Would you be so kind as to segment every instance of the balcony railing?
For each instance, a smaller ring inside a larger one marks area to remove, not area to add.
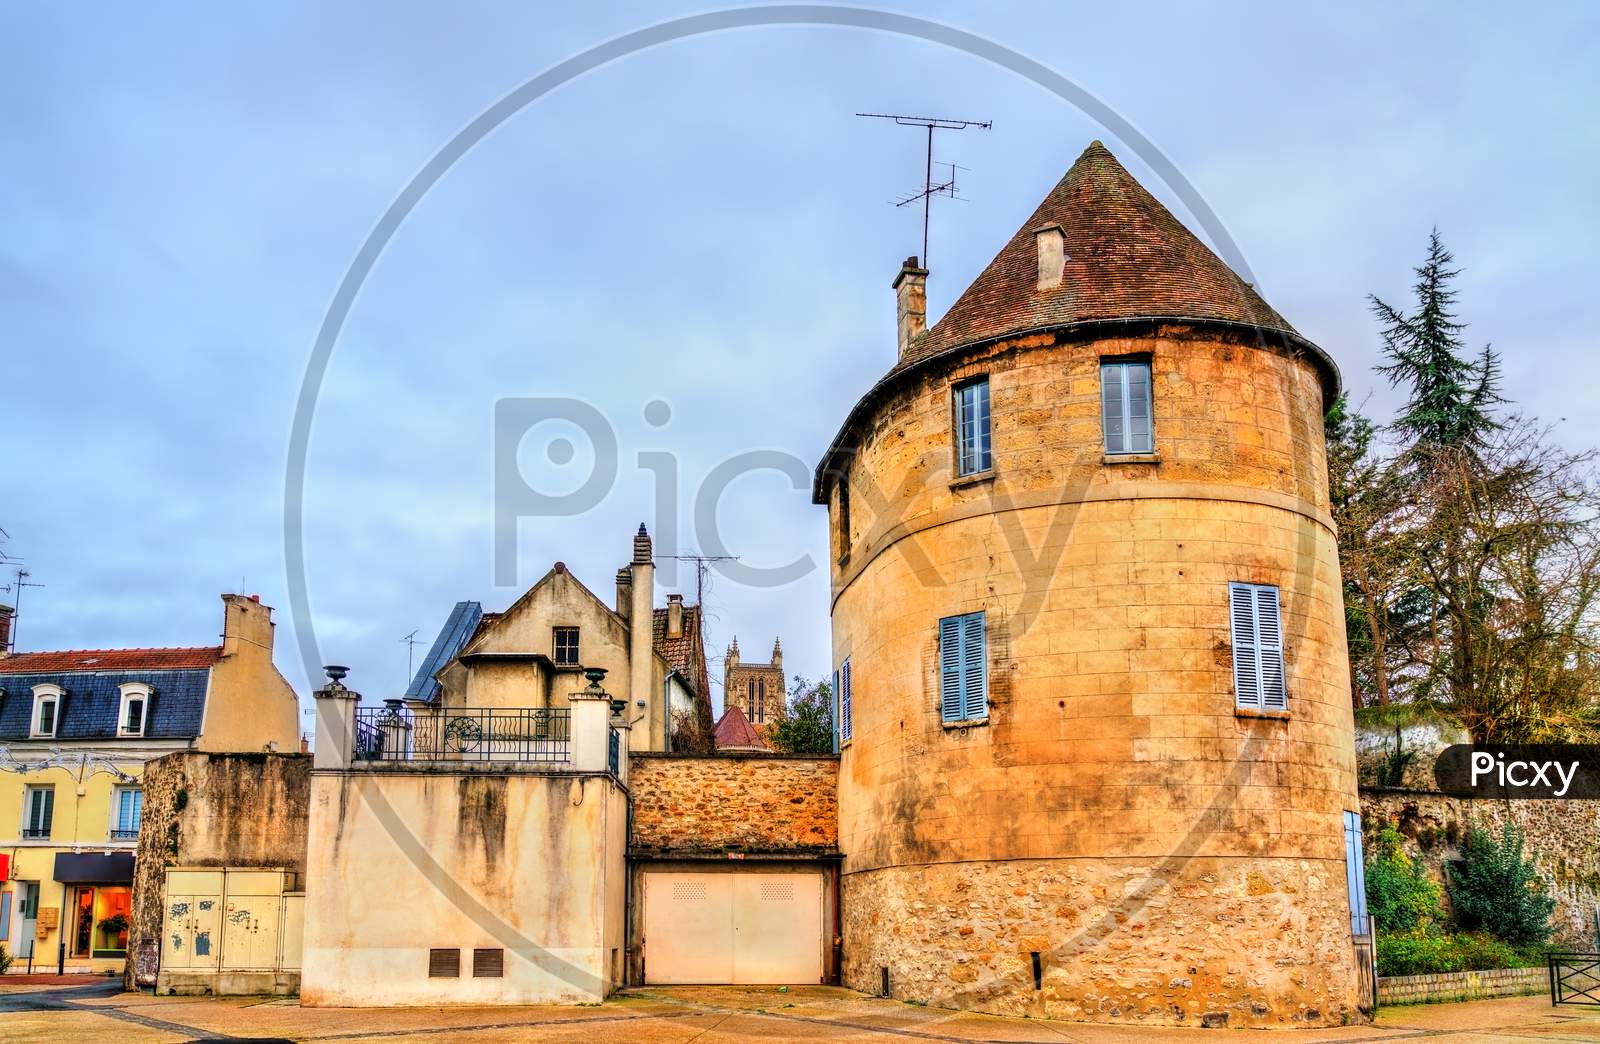
[[[45,827],[41,828],[24,828],[21,832],[23,839],[48,839],[52,836],[52,831],[50,827]]]
[[[139,829],[114,829],[110,831],[110,840],[138,840],[139,836]]]
[[[356,710],[353,754],[356,761],[383,761],[449,762],[453,761],[563,763],[570,760],[570,710],[563,708],[469,708],[414,712],[392,706]]]

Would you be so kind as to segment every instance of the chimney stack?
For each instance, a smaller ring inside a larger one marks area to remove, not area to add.
[[[898,357],[903,360],[911,348],[926,332],[926,279],[929,271],[920,267],[918,257],[912,256],[907,258],[891,286],[896,292]]]
[[[1064,276],[1064,267],[1066,259],[1064,244],[1064,229],[1058,224],[1049,224],[1035,230],[1037,253],[1037,289],[1041,291],[1061,286]]]
[[[625,619],[630,618],[632,605],[632,585],[633,575],[630,567],[622,567],[617,570],[615,578],[616,592],[616,600],[615,604],[616,612]]]
[[[14,607],[7,605],[0,605],[0,658],[8,655],[10,648],[10,641],[14,611]]]
[[[684,631],[684,609],[683,596],[679,594],[668,594],[667,600],[666,638],[682,638]]]
[[[261,603],[259,595],[225,594],[221,596],[225,606],[222,651],[225,656],[260,654],[271,660],[274,640],[274,625],[271,618],[272,610]]]

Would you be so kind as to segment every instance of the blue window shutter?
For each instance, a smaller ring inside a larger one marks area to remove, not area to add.
[[[967,720],[979,719],[987,716],[986,684],[986,640],[984,632],[984,613],[970,614],[963,618],[962,653],[962,684],[963,718]]]
[[[843,740],[848,741],[853,740],[853,702],[851,662],[847,657],[840,668],[841,694],[841,735]]]
[[[963,715],[961,639],[962,617],[947,617],[940,620],[939,627],[940,677],[940,699],[942,720],[948,722],[960,721]]]
[[[1123,387],[1123,368],[1121,363],[1108,363],[1101,366],[1102,388],[1102,415],[1105,452],[1110,453],[1127,452],[1126,435],[1123,407],[1124,392]]]
[[[836,670],[833,674],[833,694],[835,702],[835,712],[832,717],[833,749],[834,753],[838,753],[841,746],[842,700],[842,692],[840,686],[840,672]]]
[[[1347,869],[1347,890],[1349,902],[1351,930],[1353,936],[1365,936],[1367,932],[1367,904],[1365,892],[1365,884],[1361,818],[1359,814],[1347,811],[1344,815],[1345,823],[1345,853]]]
[[[1255,591],[1256,601],[1257,642],[1260,667],[1262,705],[1264,709],[1287,710],[1279,592],[1275,586],[1258,586]]]
[[[1233,665],[1237,707],[1257,708],[1261,706],[1260,675],[1256,635],[1254,590],[1251,584],[1233,583],[1229,586]]]

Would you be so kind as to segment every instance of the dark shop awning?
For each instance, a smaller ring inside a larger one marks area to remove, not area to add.
[[[57,882],[71,884],[132,884],[134,855],[129,852],[111,853],[58,853],[55,858],[54,878]]]

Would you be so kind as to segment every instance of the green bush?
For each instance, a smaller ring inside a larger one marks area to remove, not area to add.
[[[1461,849],[1461,859],[1447,865],[1448,894],[1458,927],[1468,931],[1481,930],[1512,946],[1531,947],[1544,943],[1551,933],[1550,916],[1556,904],[1531,861],[1524,857],[1524,837],[1519,828],[1508,822],[1498,838],[1476,826],[1469,831]]]
[[[1366,869],[1367,906],[1381,935],[1400,935],[1427,931],[1443,921],[1440,887],[1404,852],[1401,835],[1391,826],[1385,826],[1375,837],[1373,843],[1374,854]]]
[[[9,952],[5,944],[0,941],[0,974],[4,974],[11,966],[14,960],[13,956]]]
[[[1407,935],[1379,935],[1377,950],[1378,975],[1397,976],[1536,966],[1544,961],[1541,953],[1510,946],[1483,933],[1432,934],[1415,933]]]

